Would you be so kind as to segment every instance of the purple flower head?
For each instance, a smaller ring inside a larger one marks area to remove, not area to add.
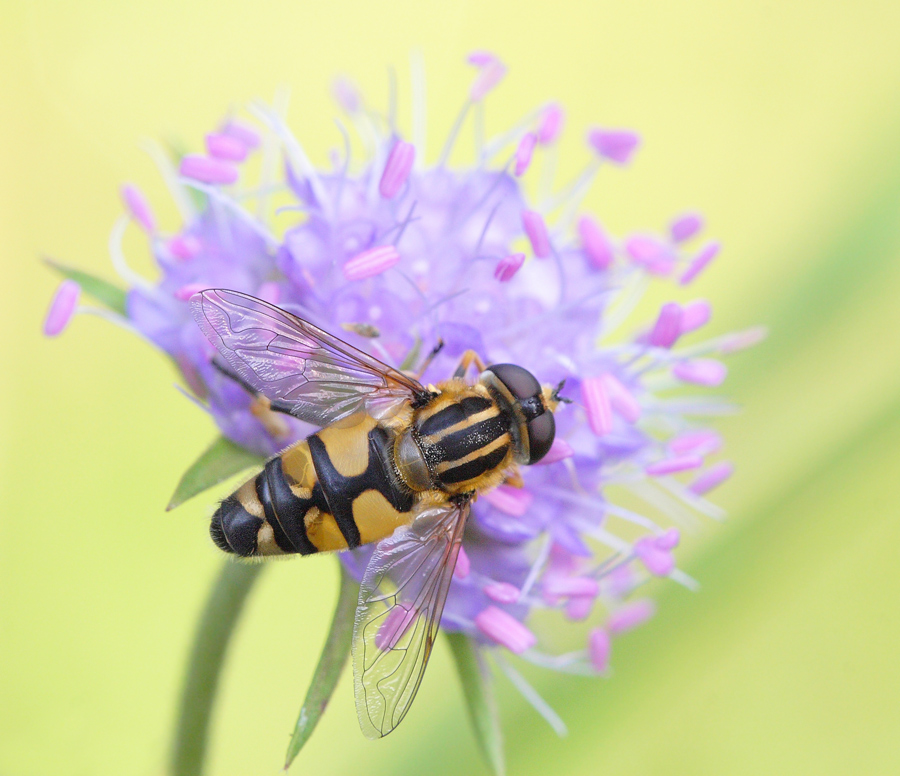
[[[719,458],[721,441],[702,421],[721,412],[722,402],[701,392],[724,381],[727,370],[717,358],[740,346],[733,336],[703,341],[698,333],[711,315],[706,300],[668,301],[654,318],[632,321],[629,315],[650,280],[674,296],[710,263],[720,246],[681,247],[703,224],[700,215],[683,216],[665,237],[640,232],[623,238],[608,233],[600,216],[580,212],[578,201],[598,171],[597,157],[626,166],[639,145],[639,135],[625,130],[590,130],[582,174],[536,199],[522,185],[529,167],[538,163],[548,179],[562,128],[563,107],[552,102],[481,147],[471,165],[449,166],[453,144],[473,102],[484,104],[507,70],[494,56],[478,51],[470,59],[477,69],[465,106],[437,164],[425,158],[421,125],[406,136],[387,119],[377,122],[349,81],[340,81],[334,91],[348,121],[364,135],[369,155],[355,160],[342,151],[331,169],[315,167],[277,111],[254,104],[254,124],[227,122],[207,136],[205,149],[162,166],[184,220],[176,234],[162,234],[138,189],[122,189],[128,212],[111,239],[114,265],[129,287],[124,311],[105,313],[170,355],[190,391],[228,439],[256,454],[271,455],[312,432],[312,427],[287,417],[275,423],[253,411],[250,394],[213,366],[213,349],[192,320],[187,299],[200,288],[228,288],[263,297],[398,368],[416,367],[440,339],[446,344],[421,377],[432,384],[450,376],[462,351],[474,348],[486,363],[520,363],[548,386],[566,381],[556,419],[556,441],[544,461],[475,500],[441,626],[465,633],[483,645],[558,670],[603,674],[613,656],[615,637],[652,617],[653,602],[633,598],[634,591],[653,576],[691,587],[694,582],[676,566],[677,527],[692,526],[691,511],[716,516],[719,510],[702,497],[730,476],[732,466]],[[122,230],[132,219],[145,231],[161,274],[152,283],[130,270],[121,249]],[[541,649],[547,618],[529,619],[535,611],[550,612],[581,646],[558,656]],[[78,286],[63,285],[50,310],[45,331],[56,335],[76,309]],[[372,546],[340,555],[350,572],[360,578]],[[247,162],[262,153],[282,155],[283,166],[259,165],[263,178],[249,176]],[[629,493],[628,508],[617,503],[613,492]]]

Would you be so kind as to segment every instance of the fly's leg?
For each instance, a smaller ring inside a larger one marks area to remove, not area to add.
[[[524,488],[524,481],[520,473],[518,470],[509,472],[504,480],[504,484],[518,489]]]
[[[458,366],[453,375],[454,378],[463,378],[470,365],[474,364],[478,370],[479,374],[485,370],[486,366],[480,356],[473,350],[469,349],[464,352],[461,358]]]
[[[415,375],[416,379],[421,379],[427,369],[435,358],[442,350],[445,344],[443,340],[439,339],[437,343],[426,357]]]

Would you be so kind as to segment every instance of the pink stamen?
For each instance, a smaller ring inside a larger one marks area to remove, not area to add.
[[[542,216],[535,211],[526,210],[522,212],[522,220],[523,228],[531,244],[534,254],[539,258],[548,258],[551,254],[551,248],[548,234],[545,222]]]
[[[668,446],[670,451],[676,455],[682,455],[690,453],[703,456],[707,455],[720,449],[722,442],[720,435],[712,430],[705,429],[682,434],[669,441]]]
[[[495,54],[485,50],[477,50],[470,53],[466,58],[468,63],[480,68],[496,60]]]
[[[209,288],[209,284],[195,283],[190,283],[178,288],[174,293],[175,298],[181,301],[186,301],[190,299],[196,294]]]
[[[484,64],[472,85],[470,91],[470,98],[472,102],[479,102],[491,91],[498,85],[505,75],[507,69],[505,65],[496,58],[493,58]]]
[[[702,495],[712,490],[727,480],[733,474],[734,468],[730,462],[724,461],[714,465],[698,476],[689,486],[689,490],[697,495]]]
[[[342,76],[334,79],[332,85],[332,95],[338,105],[349,114],[354,114],[360,109],[362,101],[359,91],[355,84],[348,78]]]
[[[603,673],[607,670],[611,651],[611,638],[607,631],[602,628],[596,628],[590,631],[588,639],[588,651],[591,663],[597,672]]]
[[[550,449],[546,454],[536,465],[548,465],[574,456],[574,451],[570,444],[563,439],[556,437],[553,442]]]
[[[698,455],[684,455],[661,460],[648,466],[644,469],[648,476],[661,476],[701,467],[703,463],[702,457]]]
[[[526,256],[522,253],[515,253],[504,257],[497,265],[494,272],[494,277],[500,282],[507,282],[512,279],[524,263]]]
[[[44,322],[43,331],[44,335],[50,337],[58,336],[67,326],[75,312],[81,291],[80,285],[72,279],[65,279],[58,287],[52,299]]]
[[[501,512],[516,517],[525,515],[533,502],[534,496],[524,488],[516,488],[506,485],[501,485],[496,488],[481,495],[481,497]]]
[[[610,372],[602,376],[612,409],[616,411],[623,419],[630,423],[634,423],[641,417],[641,406],[630,391]]]
[[[682,311],[681,333],[685,334],[698,329],[708,323],[711,317],[711,306],[709,302],[703,299],[699,299],[690,302],[683,306]]]
[[[382,273],[399,262],[400,256],[393,244],[370,249],[359,254],[348,260],[343,267],[343,273],[345,278],[350,281],[365,279]]]
[[[202,248],[202,244],[198,238],[192,235],[178,235],[170,240],[168,244],[169,249],[173,256],[183,261],[189,260],[199,253]]]
[[[579,219],[577,227],[583,250],[589,259],[592,265],[601,270],[607,269],[611,264],[614,258],[614,250],[612,244],[599,224],[591,216],[584,215]]]
[[[236,182],[239,176],[239,170],[233,165],[222,160],[199,155],[187,155],[182,158],[179,171],[182,176],[194,179],[207,184],[230,184]]]
[[[733,353],[756,345],[764,340],[767,336],[768,332],[765,327],[760,326],[732,334],[724,339],[720,347],[720,352],[724,354]]]
[[[595,598],[591,596],[574,596],[569,599],[565,606],[565,614],[568,619],[575,621],[581,621],[587,618],[593,607]]]
[[[281,296],[281,287],[275,282],[270,281],[261,284],[258,290],[257,295],[259,298],[274,305],[280,304]]]
[[[610,615],[606,624],[611,634],[618,635],[633,629],[649,620],[655,613],[655,605],[651,599],[642,599],[625,605]]]
[[[415,148],[413,144],[398,140],[394,145],[388,157],[379,185],[379,193],[386,199],[392,199],[400,190],[406,182],[413,167],[415,156]]]
[[[671,348],[680,336],[682,324],[682,308],[676,303],[668,303],[663,305],[652,330],[648,338],[648,342],[652,347]]]
[[[156,223],[154,215],[146,199],[140,190],[132,184],[124,184],[120,189],[120,193],[124,203],[132,218],[148,233],[153,233],[156,229]]]
[[[581,387],[582,398],[586,408],[590,429],[598,436],[604,436],[612,430],[612,412],[611,405],[604,380],[600,377],[594,377],[583,380]]]
[[[514,173],[517,178],[523,175],[528,168],[532,159],[533,152],[537,141],[536,134],[529,132],[523,136],[518,145],[515,154],[515,162]]]
[[[558,104],[554,103],[547,107],[542,115],[538,125],[536,133],[538,142],[543,145],[550,145],[557,139],[561,132],[564,120],[564,111]]]
[[[505,611],[491,605],[475,616],[475,624],[482,633],[516,654],[520,654],[534,645],[537,640],[533,633],[521,623]]]
[[[587,141],[599,155],[618,165],[627,165],[640,144],[640,137],[637,133],[627,130],[607,130],[599,128],[589,130]]]
[[[654,537],[645,537],[634,543],[634,551],[636,556],[650,573],[655,576],[667,576],[675,569],[675,561],[670,551],[659,548],[656,543]]]
[[[544,581],[542,588],[546,595],[556,598],[566,598],[576,596],[584,596],[595,597],[599,592],[599,584],[595,579],[588,577],[566,576],[559,576],[555,575]]]
[[[704,246],[692,261],[681,277],[679,281],[681,285],[686,285],[692,282],[706,267],[717,255],[721,247],[718,242],[712,242]]]
[[[457,558],[456,565],[454,569],[453,576],[458,579],[465,579],[470,574],[471,568],[470,560],[463,546],[460,546]]]
[[[254,149],[260,145],[261,141],[260,135],[254,130],[242,123],[234,120],[230,120],[222,127],[221,132],[232,137],[237,140],[249,150]]]
[[[400,604],[391,610],[379,628],[375,636],[375,647],[382,651],[393,649],[416,618],[417,610],[413,608],[406,609],[406,605]]]
[[[496,602],[508,604],[518,602],[520,595],[520,589],[511,584],[502,582],[494,582],[483,587],[483,591],[487,597]]]
[[[606,594],[619,599],[632,591],[636,585],[638,581],[634,572],[628,565],[620,565],[604,576],[603,585]]]
[[[248,153],[248,147],[237,138],[232,135],[224,133],[212,133],[206,135],[205,141],[208,155],[211,157],[219,159],[240,162],[245,160]]]
[[[727,375],[727,367],[722,363],[713,359],[696,359],[675,364],[672,371],[676,378],[684,382],[713,387],[721,385]]]
[[[676,528],[670,528],[660,535],[656,537],[655,542],[656,547],[661,550],[667,551],[675,549],[680,544],[680,531]]]
[[[624,246],[626,252],[634,262],[646,268],[649,273],[660,275],[669,275],[675,267],[675,257],[671,252],[670,247],[655,237],[646,235],[633,235],[626,240]]]
[[[673,241],[677,243],[683,242],[694,236],[703,228],[704,222],[702,216],[696,213],[689,213],[681,216],[672,222],[670,226],[670,234]]]

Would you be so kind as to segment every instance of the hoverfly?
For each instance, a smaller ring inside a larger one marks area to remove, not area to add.
[[[475,353],[467,350],[452,378],[429,387],[286,311],[242,293],[214,288],[195,295],[190,302],[197,323],[227,363],[226,371],[271,408],[323,428],[285,450],[220,504],[209,527],[215,544],[223,551],[250,558],[351,549],[378,541],[362,579],[352,641],[356,704],[361,728],[368,738],[383,737],[405,717],[419,686],[434,643],[472,502],[478,493],[516,477],[518,464],[533,464],[546,454],[554,439],[559,387],[542,387],[530,372],[513,364],[484,365]],[[481,371],[476,384],[465,382],[465,372],[472,363]]]

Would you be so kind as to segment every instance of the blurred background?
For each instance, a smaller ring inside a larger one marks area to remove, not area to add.
[[[697,594],[665,584],[655,621],[616,642],[613,678],[593,681],[532,670],[528,675],[571,728],[560,740],[502,679],[498,683],[510,774],[898,773],[900,470],[900,4],[885,1],[616,3],[334,2],[7,2],[0,6],[0,259],[4,271],[0,309],[0,771],[4,774],[161,774],[165,769],[176,701],[194,623],[220,562],[206,532],[210,493],[170,513],[162,511],[180,475],[215,435],[211,422],[173,389],[175,377],[165,357],[109,324],[81,315],[59,340],[41,338],[41,321],[58,280],[39,260],[45,254],[114,280],[105,246],[121,207],[117,186],[127,179],[144,189],[166,229],[177,226],[176,215],[140,139],[176,140],[192,150],[229,109],[291,87],[290,124],[320,165],[339,142],[329,85],[338,73],[355,78],[373,105],[386,106],[389,68],[395,68],[406,117],[410,51],[422,51],[428,80],[430,155],[433,160],[473,77],[463,58],[471,49],[492,49],[511,70],[488,104],[488,129],[500,130],[534,105],[556,97],[569,112],[560,162],[563,173],[579,169],[588,124],[638,129],[645,143],[629,170],[605,169],[588,202],[614,233],[662,229],[680,211],[699,209],[725,251],[681,301],[700,295],[714,301],[713,333],[764,323],[772,332],[766,344],[732,358],[726,390],[744,409],[721,423],[738,474],[714,495],[731,517],[691,538],[678,558],[703,587]],[[274,564],[254,590],[228,659],[211,741],[209,774],[276,774],[328,625],[338,581],[332,558]],[[292,770],[300,774],[485,774],[446,645],[441,641],[414,710],[397,732],[380,743],[366,741],[357,728],[349,673],[343,677],[327,715]],[[139,268],[149,268],[145,245],[132,229],[125,246]]]

